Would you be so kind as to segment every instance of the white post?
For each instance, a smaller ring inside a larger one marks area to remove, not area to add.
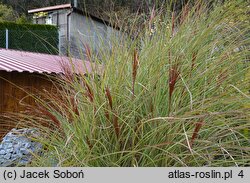
[[[60,28],[58,28],[58,49],[59,55],[62,55],[61,48],[62,44],[61,43],[61,35]]]
[[[77,0],[74,0],[74,7],[77,8],[77,4],[78,4]]]
[[[9,33],[7,32],[9,32],[7,28],[6,30],[6,49],[8,49],[9,45]]]

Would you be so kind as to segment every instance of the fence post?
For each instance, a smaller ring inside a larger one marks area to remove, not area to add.
[[[58,28],[58,54],[61,55],[62,55],[61,48],[61,35],[60,28]]]
[[[7,28],[6,30],[6,49],[10,48],[9,47],[9,32]]]

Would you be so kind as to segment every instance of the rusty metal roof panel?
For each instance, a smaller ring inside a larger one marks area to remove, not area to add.
[[[45,73],[49,74],[53,73],[58,74],[64,74],[67,72],[72,72],[78,74],[82,73],[83,74],[87,73],[92,71],[91,63],[87,61],[83,61],[79,59],[71,58],[63,56],[45,54],[28,52],[14,50],[4,49],[0,49],[0,70],[3,70],[9,72],[17,71],[18,72],[28,72],[32,73],[34,72],[41,73]]]

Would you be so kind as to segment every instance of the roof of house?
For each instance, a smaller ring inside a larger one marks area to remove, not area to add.
[[[71,58],[63,56],[45,54],[28,52],[14,50],[4,49],[0,49],[0,70],[10,72],[16,71],[19,72],[42,73],[51,74],[67,74],[68,72],[78,74],[84,74],[88,73],[92,71],[92,65],[91,63],[87,61],[83,61],[79,59]]]
[[[69,4],[65,4],[53,6],[46,7],[35,9],[28,10],[28,13],[34,13],[43,12],[56,10],[63,9],[71,8],[72,7],[70,3]]]
[[[73,8],[71,9],[75,12],[89,17],[96,21],[103,23],[106,25],[107,25],[119,30],[119,27],[115,26],[110,22],[107,20],[105,20],[96,16],[81,10],[82,9],[79,9],[73,6],[69,3],[70,4],[65,4],[53,6],[46,7],[34,9],[28,10],[28,13],[31,14],[41,12],[45,12],[58,10],[63,9],[68,9]]]

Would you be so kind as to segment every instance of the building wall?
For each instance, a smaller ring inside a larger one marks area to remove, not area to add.
[[[59,28],[59,54],[62,55],[67,55],[67,42],[68,44],[67,37],[67,14],[70,13],[71,10],[67,9],[63,10],[58,10],[58,16],[56,12],[53,16],[57,18],[54,18],[53,20],[53,24],[57,25]]]
[[[98,54],[101,50],[106,49],[104,50],[109,51],[111,47],[111,40],[114,36],[118,36],[121,32],[117,30],[109,26],[108,26],[101,22],[94,20],[89,17],[84,16],[76,12],[72,12],[70,16],[70,53],[74,56],[81,59],[82,55],[86,57],[86,51],[84,45],[88,45],[94,53]]]
[[[45,20],[47,19],[44,17],[38,17],[40,18],[35,18],[33,21],[34,24],[44,24],[47,22]]]
[[[107,30],[107,26],[99,22],[93,20],[87,17],[77,13],[73,12],[70,17],[70,54],[71,54],[79,58],[81,57],[81,54],[78,52],[82,52],[84,56],[85,54],[86,56],[86,51],[84,45],[84,44],[89,46],[93,51],[98,52],[99,47],[100,47],[102,42],[106,39]]]
[[[33,94],[39,97],[44,90],[49,91],[53,89],[52,84],[45,76],[38,74],[34,74],[26,72],[21,73],[17,72],[12,72],[0,71],[0,138],[10,129],[15,127],[16,123],[11,120],[8,121],[8,118],[5,117],[7,113],[21,113],[27,109],[25,105],[29,105],[34,106],[36,105],[34,98],[26,96],[29,94]]]
[[[37,19],[34,23],[50,23],[59,27],[59,44],[58,46],[60,55],[67,55],[78,58],[86,57],[86,51],[84,45],[88,45],[93,52],[98,53],[102,49],[107,49],[107,52],[111,47],[111,40],[114,35],[118,36],[119,31],[108,26],[101,22],[94,20],[79,13],[75,12],[71,12],[71,9],[63,9],[49,12],[46,18]],[[52,19],[49,21],[46,19]],[[69,40],[68,36],[69,34]]]
[[[39,94],[39,93],[44,91],[44,89],[48,91],[52,89],[52,84],[47,77],[39,74],[30,73],[26,72],[21,73],[17,72],[12,72],[0,71],[0,113],[9,112],[19,112],[25,110],[25,106],[20,103],[20,99],[25,104],[34,105],[35,103],[34,99],[31,97],[27,97],[28,93],[35,94]]]

